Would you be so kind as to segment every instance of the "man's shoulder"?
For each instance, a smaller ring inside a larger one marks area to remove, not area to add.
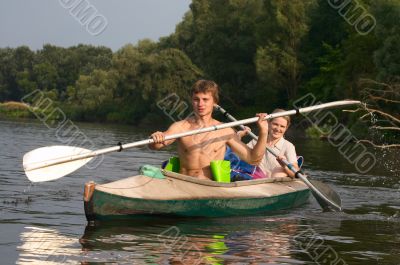
[[[173,125],[178,125],[189,124],[189,121],[185,119],[183,120],[177,121],[172,124]]]
[[[169,129],[171,129],[175,131],[184,131],[190,128],[190,125],[188,121],[186,120],[179,120],[181,121],[177,121],[170,125]]]
[[[222,124],[223,123],[218,120],[214,119],[213,120],[213,124],[216,125]]]

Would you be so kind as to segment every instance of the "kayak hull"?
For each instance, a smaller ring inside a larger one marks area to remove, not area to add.
[[[182,175],[174,173],[163,179],[154,179],[150,177],[140,175],[104,185],[99,185],[92,182],[87,184],[91,186],[92,191],[86,192],[89,188],[85,187],[85,211],[88,221],[112,219],[130,218],[140,215],[165,215],[195,217],[217,217],[239,215],[252,215],[297,207],[307,202],[310,194],[309,189],[299,180],[271,180],[267,182],[259,181],[245,181],[225,184],[208,181],[203,181]]]

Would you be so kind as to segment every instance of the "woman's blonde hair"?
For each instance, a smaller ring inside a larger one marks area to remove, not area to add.
[[[291,119],[290,116],[281,116],[281,118],[284,118],[287,122],[287,128],[289,127],[291,123]],[[278,108],[276,109],[271,113],[275,113],[282,112],[286,111],[286,110]]]

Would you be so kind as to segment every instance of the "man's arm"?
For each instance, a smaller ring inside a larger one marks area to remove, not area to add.
[[[253,165],[257,165],[261,163],[263,156],[264,156],[267,143],[268,131],[268,122],[263,120],[266,114],[256,114],[260,117],[257,123],[259,128],[259,133],[258,140],[252,150],[246,145],[242,142],[240,140],[238,136],[234,136],[227,142],[233,151],[239,156],[241,160]]]
[[[183,121],[179,121],[174,123],[164,132],[160,132],[160,131],[155,132],[150,136],[154,141],[155,142],[148,145],[150,149],[154,150],[158,150],[173,143],[176,139],[165,140],[165,136],[178,133],[184,131],[183,126]]]

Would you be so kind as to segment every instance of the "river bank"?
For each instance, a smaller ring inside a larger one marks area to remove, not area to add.
[[[8,101],[6,102],[0,103],[0,118],[3,119],[16,119],[14,120],[21,119],[33,119],[34,117],[33,113],[30,110],[30,106],[27,104],[19,102],[13,101]]]

